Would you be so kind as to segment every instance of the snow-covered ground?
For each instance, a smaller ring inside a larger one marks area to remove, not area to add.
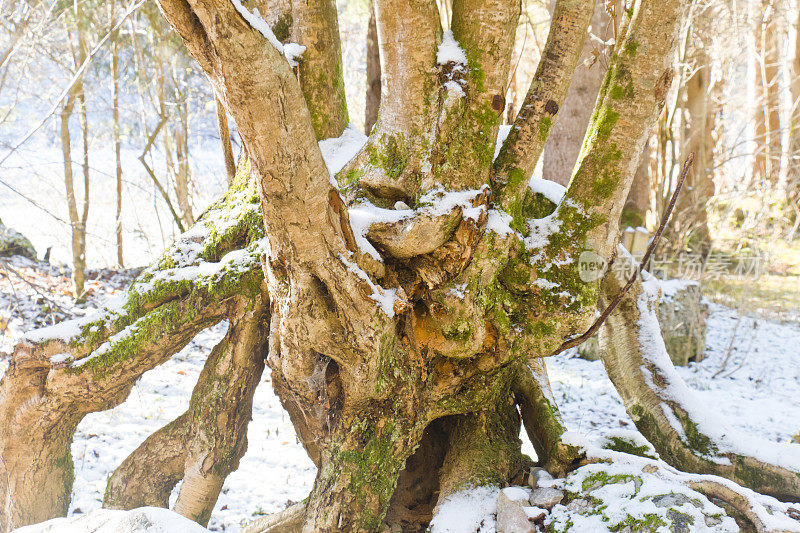
[[[797,416],[800,388],[800,324],[775,322],[751,317],[740,317],[728,308],[712,305],[708,323],[706,359],[677,370],[704,403],[741,431],[784,443],[798,430]],[[204,331],[165,364],[148,372],[139,380],[127,401],[115,409],[87,416],[79,426],[72,449],[76,476],[70,514],[76,516],[100,508],[108,476],[148,435],[186,410],[192,388],[212,346],[223,336],[227,325],[221,324]],[[255,396],[253,418],[248,431],[249,447],[238,469],[226,481],[208,528],[215,531],[235,531],[261,514],[274,512],[308,495],[316,471],[295,436],[291,423],[273,392],[267,372]],[[553,391],[569,429],[598,444],[608,435],[635,429],[600,362],[590,362],[566,353],[547,360]],[[0,269],[0,308],[13,310],[14,331],[5,331],[1,350],[7,350],[21,331],[40,315],[41,298],[30,285]],[[94,295],[85,309],[70,308],[67,296],[58,300],[68,313],[85,313],[105,295],[117,292],[125,278],[105,275],[94,283]],[[29,279],[38,272],[37,283],[65,288],[67,280],[55,270],[37,271],[31,263],[16,258],[9,265]],[[729,521],[711,526],[710,531],[731,531]],[[8,360],[0,357],[0,373],[4,372]],[[678,491],[679,484],[668,485],[666,489]],[[494,531],[486,522],[483,531]],[[0,323],[10,316],[0,314]]]

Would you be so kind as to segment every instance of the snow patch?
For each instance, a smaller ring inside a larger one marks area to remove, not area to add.
[[[659,281],[644,270],[642,276],[643,292],[638,296],[637,304],[640,313],[639,326],[639,341],[642,348],[644,362],[650,364],[659,375],[661,394],[669,401],[674,403],[684,410],[692,421],[697,424],[698,430],[711,439],[714,449],[708,450],[707,459],[721,463],[727,463],[729,459],[720,454],[728,453],[751,456],[762,462],[769,463],[800,473],[800,446],[788,444],[772,442],[737,431],[727,425],[723,419],[697,399],[696,395],[688,388],[676,371],[665,348],[656,313],[653,308],[658,299],[659,291]],[[642,370],[644,376],[653,387],[656,382],[647,365],[643,365]],[[672,409],[667,405],[662,403],[662,408],[666,411]],[[628,253],[620,246],[619,253]],[[670,418],[671,425],[678,422]]]
[[[501,236],[504,236],[516,233],[510,226],[512,219],[511,215],[501,210],[495,209],[490,209],[488,212],[488,217],[486,226],[486,230],[493,232]]]
[[[553,181],[541,178],[532,177],[529,186],[532,192],[541,194],[556,205],[560,204],[566,192],[566,188],[560,184]]]
[[[495,532],[495,521],[494,516],[497,511],[497,499],[499,495],[500,489],[494,486],[481,486],[468,488],[447,496],[439,506],[439,510],[432,520],[430,526],[431,533],[462,533],[466,532],[491,533]]]
[[[445,65],[449,63],[454,63],[467,68],[468,62],[467,57],[464,51],[459,44],[454,38],[452,30],[446,30],[443,35],[442,41],[439,46],[437,52],[437,63],[440,65]]]
[[[340,136],[323,140],[319,142],[319,146],[326,165],[331,176],[335,176],[361,149],[367,143],[367,136],[362,133],[353,123],[350,123]]]
[[[417,213],[427,214],[433,217],[443,216],[457,208],[461,208],[463,218],[477,221],[480,216],[486,209],[485,205],[473,207],[473,200],[487,189],[485,188],[461,191],[446,191],[439,189],[428,192],[420,198],[421,207],[417,210],[411,209],[387,209],[378,207],[366,200],[350,207],[348,211],[350,222],[357,244],[362,252],[368,254],[377,261],[382,261],[380,254],[366,237],[372,224],[381,223],[396,223],[413,217]]]
[[[394,305],[397,299],[396,296],[397,290],[394,288],[387,289],[376,285],[366,273],[354,262],[349,260],[340,254],[340,257],[350,271],[354,273],[369,285],[372,290],[370,297],[376,302],[381,309],[389,318],[393,318],[395,314],[394,309]]]
[[[100,509],[76,517],[57,518],[15,530],[20,533],[172,533],[191,533],[208,532],[206,528],[170,510],[156,507],[142,507],[131,511]]]

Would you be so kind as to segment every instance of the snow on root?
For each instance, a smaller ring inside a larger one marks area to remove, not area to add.
[[[659,375],[657,380],[646,364],[642,368],[643,376],[654,390],[661,390],[660,395],[686,412],[691,420],[697,425],[699,431],[710,439],[712,444],[709,448],[706,458],[721,464],[730,464],[730,460],[723,454],[728,453],[752,457],[759,461],[777,466],[800,474],[800,446],[796,445],[772,442],[734,430],[721,418],[702,404],[684,382],[673,366],[665,347],[656,314],[653,309],[659,297],[659,280],[643,270],[643,290],[638,299],[637,304],[640,312],[639,327],[639,342],[643,349],[643,358]],[[669,416],[672,410],[666,403],[662,403],[662,407],[678,434],[683,435],[683,427],[674,416]]]
[[[128,511],[99,509],[77,517],[57,518],[15,530],[20,533],[187,533],[208,532],[206,528],[168,509],[153,507],[144,507]]]

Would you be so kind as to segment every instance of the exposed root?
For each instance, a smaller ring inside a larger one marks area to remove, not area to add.
[[[200,331],[231,315],[236,300],[258,298],[262,291],[258,241],[263,235],[258,199],[253,186],[246,183],[232,190],[205,214],[196,225],[171,246],[158,261],[139,276],[121,302],[111,303],[96,315],[35,331],[15,349],[11,363],[0,384],[0,472],[0,529],[6,530],[66,514],[73,478],[70,446],[76,427],[86,414],[115,407],[125,400],[137,379],[181,349]],[[169,484],[172,473],[166,471],[160,484]],[[152,496],[154,502],[163,501],[163,494],[157,490]]]
[[[231,321],[229,332],[212,351],[194,389],[189,409],[181,416],[151,436],[125,460],[109,480],[104,507],[130,509],[145,505],[167,507],[170,492],[179,480],[184,479],[175,507],[177,512],[202,524],[207,524],[225,478],[235,469],[246,448],[246,431],[252,409],[252,398],[262,372],[266,353],[264,346],[267,327],[265,306],[259,301],[250,312],[244,309],[250,302],[242,301]]]
[[[241,533],[298,533],[302,530],[304,515],[307,505],[306,500],[296,503],[277,513],[262,517],[250,523],[242,528]]]
[[[518,370],[514,385],[515,399],[520,408],[523,424],[537,454],[539,464],[555,476],[562,477],[577,466],[583,455],[580,448],[564,443],[561,438],[565,430],[561,417],[551,391],[544,359],[531,359]]]
[[[170,494],[177,483],[183,478],[186,453],[185,441],[189,433],[189,414],[185,413],[151,435],[115,469],[108,481],[103,503],[103,507],[110,509],[120,509],[127,510],[148,506],[168,508]]]
[[[676,373],[664,346],[655,312],[659,297],[658,282],[647,273],[643,273],[643,281],[636,281],[630,294],[610,316],[600,334],[601,356],[609,376],[624,401],[627,410],[640,432],[651,442],[662,457],[676,468],[687,471],[722,476],[760,493],[787,500],[800,500],[800,446],[756,440],[750,436],[739,434],[705,409]],[[611,267],[604,283],[604,295],[615,295],[625,281],[616,274],[630,270]],[[636,267],[629,254],[620,246],[616,261]],[[601,297],[600,307],[606,305]]]

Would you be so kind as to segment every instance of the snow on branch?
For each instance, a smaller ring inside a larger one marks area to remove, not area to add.
[[[246,20],[249,25],[261,33],[272,45],[277,51],[283,54],[292,69],[298,65],[297,60],[304,52],[306,47],[297,43],[288,43],[284,45],[278,40],[271,28],[261,15],[257,7],[251,12],[242,4],[241,0],[231,0],[238,13]]]

